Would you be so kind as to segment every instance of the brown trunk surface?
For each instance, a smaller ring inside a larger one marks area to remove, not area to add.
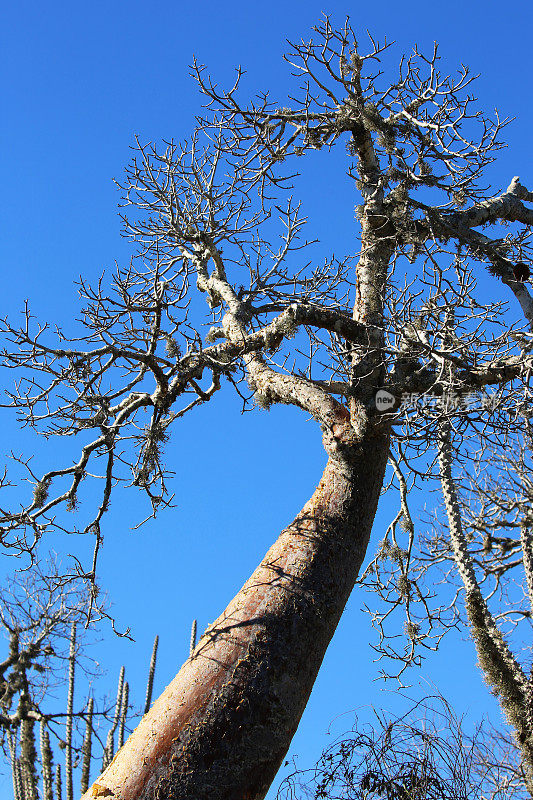
[[[366,437],[363,443],[343,445],[343,457],[330,457],[318,487],[295,521],[283,531],[254,573],[218,619],[205,632],[192,655],[84,798],[106,797],[124,800],[259,800],[264,797],[283,760],[302,715],[327,648],[352,589],[365,554],[381,488],[388,455],[388,437],[384,433]]]

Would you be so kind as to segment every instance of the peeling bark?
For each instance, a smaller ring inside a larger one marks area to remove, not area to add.
[[[348,421],[344,420],[334,433],[340,449],[330,457],[316,491],[293,522],[281,534],[242,589],[200,639],[196,649],[109,766],[83,798],[106,797],[124,800],[186,800],[259,800],[264,797],[279,768],[297,728],[327,648],[352,589],[364,557],[382,485],[388,455],[388,434],[369,430],[364,440],[358,444]]]

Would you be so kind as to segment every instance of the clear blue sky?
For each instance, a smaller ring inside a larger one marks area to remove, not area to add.
[[[193,127],[200,100],[187,70],[194,54],[220,82],[229,82],[235,65],[244,65],[250,90],[268,90],[283,103],[288,84],[288,70],[282,59],[286,39],[306,38],[324,10],[341,22],[347,13],[363,40],[365,30],[397,41],[397,57],[416,43],[429,50],[437,39],[450,70],[464,62],[481,75],[476,89],[481,106],[518,119],[507,131],[508,149],[502,152],[491,176],[495,187],[505,187],[515,173],[532,185],[531,154],[532,21],[531,0],[506,3],[450,0],[443,5],[417,0],[358,3],[273,0],[267,4],[204,2],[145,2],[41,3],[21,1],[3,6],[0,17],[2,77],[2,119],[0,123],[2,205],[0,244],[4,283],[1,312],[16,316],[28,296],[37,317],[66,321],[77,314],[77,297],[73,282],[79,274],[95,277],[103,270],[128,259],[128,246],[119,238],[118,195],[111,178],[120,176],[136,132],[143,139],[184,138]],[[96,656],[111,672],[100,691],[112,693],[119,665],[125,662],[134,697],[141,701],[152,638],[159,632],[161,641],[155,692],[164,688],[187,655],[190,622],[196,616],[201,630],[216,617],[252,571],[276,535],[294,516],[317,484],[324,462],[318,429],[295,409],[275,409],[241,416],[239,405],[228,396],[201,410],[177,428],[166,451],[174,471],[177,508],[140,532],[131,533],[131,498],[122,493],[106,521],[106,542],[100,565],[101,583],[108,590],[118,624],[131,626],[137,643],[118,641],[108,632]],[[379,693],[367,617],[359,609],[370,598],[356,590],[337,631],[291,751],[308,767],[327,743],[326,728],[340,714],[369,703],[393,707],[394,695]],[[497,712],[474,667],[474,651],[456,640],[411,678],[415,685],[426,676],[463,712]],[[309,211],[324,244],[331,235],[333,250],[352,235],[354,197],[344,190],[342,208],[337,205],[339,196],[325,185]],[[3,446],[37,453],[45,465],[53,458],[54,444],[36,443],[5,427]],[[374,543],[381,538],[392,509],[384,504],[376,522]],[[10,782],[0,776],[0,795],[10,797]]]

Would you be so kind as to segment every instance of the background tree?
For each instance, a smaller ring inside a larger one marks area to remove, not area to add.
[[[88,604],[86,595],[74,581],[65,583],[55,563],[36,565],[24,574],[9,581],[1,593],[0,619],[9,644],[8,656],[0,663],[0,745],[11,768],[14,800],[71,800],[88,789],[91,772],[93,777],[108,765],[141,715],[149,710],[151,704],[158,645],[156,636],[150,661],[146,694],[143,709],[133,709],[124,667],[120,669],[116,699],[103,698],[96,702],[92,690],[80,703],[79,690],[75,697],[75,685],[79,683],[79,673],[91,683],[98,682],[103,670],[87,654],[87,632],[84,625]]]
[[[407,712],[395,718],[377,710],[371,723],[361,724],[357,718],[351,731],[339,737],[325,749],[315,768],[304,770],[296,768],[283,782],[277,795],[281,798],[327,798],[346,797],[364,800],[460,800],[484,798],[499,800],[527,797],[515,747],[502,731],[481,723],[470,736],[464,730],[462,721],[442,697],[426,697],[410,706]]]
[[[161,454],[172,424],[199,404],[211,401],[224,381],[246,397],[245,379],[258,405],[285,403],[299,407],[319,423],[329,460],[317,490],[220,618],[207,629],[189,660],[91,792],[125,797],[263,797],[292,738],[325,652],[363,560],[385,472],[391,434],[414,477],[427,473],[443,431],[457,415],[446,404],[402,433],[400,403],[404,395],[446,398],[452,385],[460,398],[494,384],[513,395],[529,380],[529,357],[508,331],[521,325],[502,316],[502,305],[476,297],[475,267],[486,266],[517,298],[527,323],[533,318],[528,289],[514,278],[513,263],[529,258],[530,193],[516,177],[502,195],[489,195],[481,180],[500,147],[501,121],[485,118],[467,93],[471,80],[465,68],[455,79],[439,73],[437,52],[402,59],[397,79],[384,79],[378,66],[388,47],[372,41],[369,52],[360,51],[350,25],[335,31],[327,20],[316,28],[316,42],[294,45],[287,59],[302,81],[289,107],[279,107],[263,94],[247,106],[239,101],[238,84],[222,92],[197,64],[194,69],[209,110],[187,144],[139,145],[123,184],[126,234],[137,244],[137,259],[116,274],[112,290],[80,284],[85,304],[81,336],[59,331],[59,343],[52,342],[47,327],[35,325],[28,308],[22,329],[5,322],[5,365],[17,372],[18,381],[9,398],[24,422],[42,433],[82,438],[83,446],[75,460],[36,475],[29,461],[17,460],[35,485],[34,498],[21,509],[3,512],[3,544],[18,553],[32,552],[47,531],[73,529],[61,509],[72,510],[96,473],[102,487],[95,511],[75,530],[95,537],[93,563],[76,568],[92,592],[89,618],[97,611],[96,570],[104,516],[117,483],[129,482],[146,492],[152,515],[172,502]],[[348,149],[348,172],[361,196],[359,238],[350,257],[317,265],[302,260],[304,218],[289,194],[294,172],[292,158],[345,141]],[[502,423],[471,408],[459,414],[463,441],[495,442]],[[528,759],[529,724],[520,722],[524,760]],[[281,243],[275,241],[274,217],[284,229]],[[501,221],[514,225],[506,236],[500,236]],[[493,618],[481,615],[489,637]],[[492,237],[475,228],[493,226]],[[415,455],[423,468],[409,467]],[[461,457],[473,456],[466,444]]]

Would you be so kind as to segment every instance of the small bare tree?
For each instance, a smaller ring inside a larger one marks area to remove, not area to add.
[[[73,458],[37,475],[28,459],[14,462],[34,484],[33,498],[1,515],[2,544],[18,553],[33,553],[48,530],[82,531],[95,539],[92,562],[75,570],[91,590],[88,618],[100,612],[96,589],[97,559],[110,498],[120,483],[140,488],[149,499],[149,518],[173,502],[163,458],[165,442],[181,417],[215,398],[224,384],[236,390],[245,405],[294,404],[320,425],[328,463],[315,493],[275,542],[245,586],[200,639],[182,669],[90,791],[92,797],[263,798],[295,732],[324,655],[364,559],[390,452],[402,507],[381,550],[393,557],[396,593],[407,608],[408,664],[420,637],[412,609],[414,527],[406,496],[422,477],[440,477],[449,519],[448,549],[465,583],[472,625],[508,674],[522,716],[514,718],[527,774],[533,731],[527,714],[529,691],[482,595],[460,519],[450,462],[457,457],[465,473],[495,446],[501,454],[523,449],[523,414],[533,362],[529,346],[533,301],[527,288],[533,194],[515,177],[503,192],[488,190],[486,173],[501,146],[505,121],[482,114],[470,93],[472,79],[465,67],[452,77],[440,71],[437,50],[402,57],[395,78],[389,75],[389,44],[370,41],[368,49],[361,48],[349,23],[336,30],[327,18],[315,28],[316,40],[292,45],[287,60],[296,79],[289,107],[273,102],[265,92],[247,105],[240,100],[240,71],[232,88],[222,91],[197,63],[193,70],[206,102],[206,112],[187,143],[141,144],[123,180],[125,234],[136,244],[136,257],[107,284],[79,285],[84,307],[79,330],[69,331],[36,323],[28,307],[22,328],[4,320],[4,366],[17,375],[7,402],[35,432],[81,443]],[[347,150],[346,170],[358,194],[357,227],[348,256],[317,262],[307,253],[302,204],[295,199],[298,159],[315,150],[329,151],[341,143]],[[96,477],[100,501],[75,527],[64,511],[75,511],[81,495]],[[505,300],[487,299],[477,284],[481,269],[507,293]],[[485,388],[497,387],[498,407],[487,407]],[[400,520],[409,540],[404,548],[394,538]],[[439,405],[419,412],[417,401],[429,397]],[[419,599],[432,626],[431,610],[423,590]]]
[[[425,698],[413,704],[406,713],[395,718],[375,709],[373,723],[360,724],[357,716],[352,731],[339,737],[325,749],[314,769],[296,769],[282,783],[277,797],[284,800],[296,798],[350,798],[354,800],[512,800],[520,800],[530,796],[525,792],[519,757],[513,743],[503,732],[490,727],[486,722],[478,725],[472,735],[466,735],[462,721],[441,696]]]
[[[65,583],[55,562],[38,564],[7,584],[0,594],[0,622],[8,641],[8,655],[0,664],[0,745],[11,768],[14,800],[74,800],[75,777],[79,778],[81,793],[89,788],[91,768],[94,775],[106,767],[123,744],[125,734],[141,715],[132,709],[124,667],[120,669],[116,702],[100,701],[97,707],[93,696],[86,697],[80,708],[75,698],[75,684],[78,671],[91,680],[99,677],[84,652],[84,623],[88,606],[86,593],[73,582]],[[158,642],[156,636],[149,671],[144,714],[151,706]]]

